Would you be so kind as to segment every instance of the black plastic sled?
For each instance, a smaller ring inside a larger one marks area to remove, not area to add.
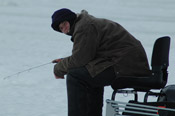
[[[152,66],[152,75],[148,76],[139,77],[135,76],[131,76],[121,77],[117,78],[111,86],[114,91],[113,91],[111,99],[107,99],[106,102],[107,103],[106,110],[106,116],[175,116],[175,94],[171,94],[175,92],[175,85],[172,85],[166,86],[168,77],[168,73],[167,71],[169,64],[169,55],[170,41],[170,37],[166,36],[157,39],[154,44],[152,55],[151,68]],[[130,102],[123,102],[116,100],[118,101],[115,100],[116,94],[131,94],[135,95],[133,100],[127,100]],[[143,100],[143,102],[138,102],[138,92],[141,92],[145,94]],[[148,99],[149,96],[156,96],[158,99],[154,102],[149,102]],[[153,92],[153,90],[157,91],[159,92]]]

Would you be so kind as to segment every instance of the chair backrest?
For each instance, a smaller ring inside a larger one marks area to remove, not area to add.
[[[152,75],[148,76],[149,75],[142,76],[144,77],[136,76],[123,76],[115,79],[115,80],[112,85],[112,87],[114,90],[126,88],[134,88],[135,90],[144,91],[148,91],[151,89],[159,89],[164,88],[167,82],[168,75],[167,70],[167,69],[169,65],[169,55],[170,41],[170,37],[166,36],[164,37],[158,38],[155,42],[153,49],[152,56],[151,67],[152,65]]]
[[[169,65],[169,55],[170,41],[170,37],[166,36],[164,37],[158,38],[155,43],[154,46],[152,56],[151,67],[152,65],[152,72],[155,73],[161,74],[162,79],[161,80],[161,85],[162,87],[166,85],[168,76],[167,69]],[[158,76],[160,76],[159,74]]]

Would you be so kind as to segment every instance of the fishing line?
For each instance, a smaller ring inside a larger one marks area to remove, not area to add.
[[[8,79],[16,75],[18,75],[22,73],[27,72],[34,69],[39,68],[46,65],[53,63],[51,62],[43,64],[37,66],[26,69],[13,74],[5,77],[2,79],[5,79],[3,80]]]

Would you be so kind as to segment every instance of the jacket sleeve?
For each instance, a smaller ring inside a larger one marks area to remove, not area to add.
[[[79,29],[75,32],[73,36],[74,42],[73,46],[72,55],[68,57],[64,58],[58,63],[55,65],[54,70],[55,74],[58,76],[62,76],[68,72],[68,69],[84,66],[89,63],[89,62],[95,58],[96,53],[98,45],[98,33],[94,26],[89,24],[80,29],[82,30]]]

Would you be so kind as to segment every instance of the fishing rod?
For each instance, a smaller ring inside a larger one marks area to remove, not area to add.
[[[11,75],[7,76],[2,79],[5,79],[3,80],[8,79],[16,75],[18,75],[22,73],[27,72],[34,69],[47,65],[52,63],[54,62],[50,62],[43,64],[33,67],[20,71]]]

